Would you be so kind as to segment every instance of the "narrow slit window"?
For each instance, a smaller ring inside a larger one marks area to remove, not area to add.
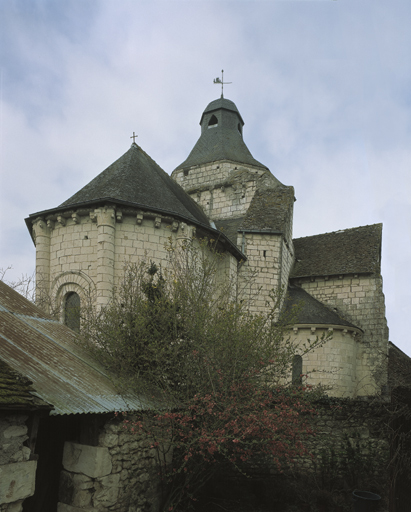
[[[292,367],[292,381],[293,385],[301,385],[302,383],[302,356],[298,355],[293,356]]]
[[[80,327],[80,298],[78,294],[74,292],[70,292],[65,296],[64,311],[64,324],[73,330],[79,333]]]

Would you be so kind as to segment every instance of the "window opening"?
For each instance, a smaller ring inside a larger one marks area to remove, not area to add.
[[[293,356],[292,367],[292,384],[295,385],[301,385],[302,383],[302,356],[298,355]]]
[[[69,292],[66,296],[65,300],[64,309],[64,324],[73,330],[79,333],[80,327],[80,298],[78,294],[74,292]]]
[[[217,126],[218,125],[218,121],[216,116],[214,115],[213,115],[210,120],[208,124],[208,128],[212,128]]]

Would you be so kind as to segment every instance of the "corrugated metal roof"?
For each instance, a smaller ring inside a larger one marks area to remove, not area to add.
[[[76,335],[72,330],[49,317],[27,300],[2,282],[0,282],[0,358],[31,381],[38,397],[54,406],[53,415],[95,413],[101,413],[151,409],[150,400],[137,396],[124,397],[119,394],[113,382],[102,368],[83,350],[76,343]]]

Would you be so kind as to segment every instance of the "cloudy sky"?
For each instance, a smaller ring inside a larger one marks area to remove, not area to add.
[[[168,174],[186,158],[200,134],[199,121],[205,106],[221,94],[213,79],[225,71],[224,78],[233,83],[225,87],[225,96],[235,102],[245,122],[244,139],[254,157],[269,167],[275,176],[286,185],[294,185],[296,194],[294,236],[298,237],[383,222],[383,272],[390,340],[411,355],[408,317],[411,313],[411,29],[411,2],[407,0],[228,0],[132,0],[0,0],[0,267],[12,266],[8,279],[34,272],[35,251],[23,219],[30,214],[59,205],[130,148],[132,131],[138,134],[137,142]]]

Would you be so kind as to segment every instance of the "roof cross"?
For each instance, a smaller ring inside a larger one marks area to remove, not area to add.
[[[218,77],[213,80],[213,83],[216,84],[221,84],[222,89],[221,94],[221,98],[223,98],[223,85],[226,84],[230,84],[233,82],[224,82],[223,80],[223,76],[224,70],[222,70],[222,77],[221,79]]]
[[[133,143],[135,143],[135,138],[139,136],[134,134],[136,133],[133,131],[133,135],[129,138],[133,138]]]

